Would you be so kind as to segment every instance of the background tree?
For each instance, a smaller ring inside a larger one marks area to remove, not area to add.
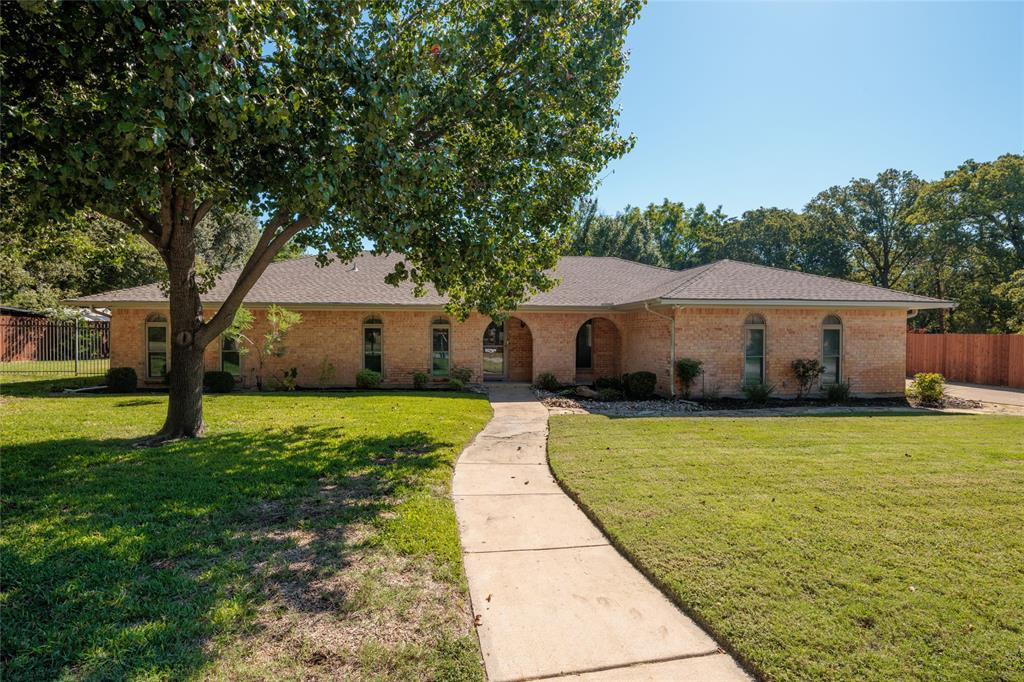
[[[474,307],[486,314],[509,310],[531,292],[552,285],[542,271],[554,265],[575,200],[590,191],[595,173],[630,146],[616,131],[615,99],[626,64],[623,37],[639,11],[638,2],[502,3],[399,1],[340,3],[324,0],[233,2],[208,0],[185,3],[30,2],[5,6],[0,27],[5,172],[4,192],[22,197],[34,222],[64,218],[87,208],[126,224],[156,249],[167,268],[172,346],[168,416],[156,440],[202,434],[202,349],[226,330],[244,297],[277,253],[291,241],[317,249],[325,265],[331,252],[348,259],[369,239],[378,253],[399,252],[407,258],[387,279],[391,284],[410,279],[421,293],[430,282],[450,299],[452,313],[463,315]],[[194,228],[214,209],[249,210],[266,217],[256,244],[217,314],[204,320]]]
[[[846,240],[852,267],[852,274],[880,287],[891,288],[898,286],[909,270],[916,266],[920,259],[920,246],[926,234],[925,226],[910,218],[922,183],[912,172],[889,169],[878,174],[876,180],[856,179],[845,186],[835,186],[820,193],[808,203],[805,211],[812,230],[837,235]]]

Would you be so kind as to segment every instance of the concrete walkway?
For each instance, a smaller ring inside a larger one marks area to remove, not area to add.
[[[454,470],[453,489],[471,598],[487,674],[491,682],[538,679],[720,681],[749,679],[729,656],[721,652],[714,641],[678,609],[620,555],[555,482],[546,463],[547,411],[526,386],[496,385],[489,390],[495,416],[463,452]]]

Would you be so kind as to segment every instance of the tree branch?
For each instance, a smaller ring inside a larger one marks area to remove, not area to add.
[[[200,202],[199,206],[194,211],[192,219],[192,225],[197,226],[206,216],[212,209],[216,203],[214,197],[210,197]]]
[[[256,247],[239,274],[232,289],[215,314],[195,335],[195,343],[203,347],[230,326],[235,314],[245,297],[276,255],[291,238],[300,231],[312,225],[314,221],[311,217],[303,215],[282,230],[278,228],[289,220],[287,216],[279,215],[270,221],[264,230]]]

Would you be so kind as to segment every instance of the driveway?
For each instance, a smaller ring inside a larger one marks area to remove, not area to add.
[[[1003,386],[996,386],[948,382],[945,385],[945,392],[949,395],[968,400],[974,400],[988,403],[1024,407],[1024,389],[1011,388]],[[910,385],[910,379],[906,383]]]
[[[546,453],[548,411],[526,386],[494,385],[489,392],[495,416],[463,452],[455,468],[453,492],[473,609],[488,678],[493,682],[534,679],[739,681],[750,679],[699,626],[679,610],[610,545],[608,541],[556,483],[548,467]]]

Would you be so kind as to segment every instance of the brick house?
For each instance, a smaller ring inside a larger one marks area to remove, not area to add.
[[[660,394],[674,393],[674,359],[688,357],[703,361],[705,373],[696,388],[726,396],[739,394],[743,382],[760,381],[776,385],[776,394],[792,395],[796,388],[789,364],[796,358],[818,358],[829,368],[823,381],[850,381],[854,392],[861,395],[902,394],[904,388],[906,319],[919,309],[951,307],[951,302],[825,277],[725,260],[679,272],[609,257],[563,257],[553,274],[561,281],[553,290],[532,296],[501,324],[476,313],[460,322],[445,313],[445,299],[433,292],[417,299],[410,284],[393,287],[383,281],[400,257],[364,254],[351,262],[318,267],[313,257],[271,264],[244,301],[255,317],[251,338],[259,338],[265,330],[265,309],[273,303],[301,313],[302,321],[289,332],[286,354],[267,363],[271,373],[297,368],[299,386],[351,386],[362,367],[381,371],[385,385],[409,385],[417,371],[444,382],[451,367],[467,368],[475,381],[531,381],[546,371],[565,383],[589,383],[596,378],[643,370],[656,373]],[[143,382],[159,382],[168,362],[167,302],[157,285],[150,285],[74,299],[70,305],[111,308],[111,366],[133,366]],[[255,359],[225,340],[207,347],[206,369],[232,371],[246,386],[254,383]],[[211,315],[230,290],[236,273],[226,273],[204,297]]]

